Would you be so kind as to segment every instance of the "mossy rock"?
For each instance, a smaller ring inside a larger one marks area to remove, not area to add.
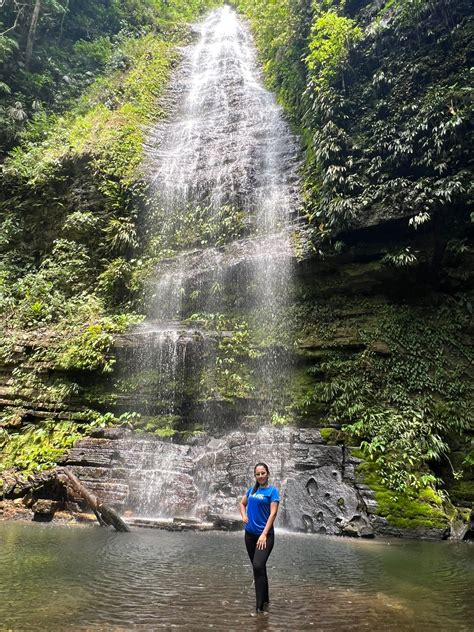
[[[333,428],[328,427],[326,428],[321,428],[319,429],[322,439],[329,445],[340,445],[345,443],[345,435],[339,429]]]
[[[302,420],[309,418],[320,419],[327,411],[327,404],[324,402],[320,402],[315,399],[314,376],[310,374],[306,368],[300,368],[294,370],[289,383],[287,396],[290,402],[291,409],[295,417]]]
[[[309,360],[324,360],[330,356],[331,351],[324,349],[319,349],[303,346],[296,347],[295,352],[295,356]]]
[[[377,508],[371,512],[386,519],[390,525],[403,529],[438,529],[443,530],[448,528],[450,524],[450,518],[443,506],[443,502],[435,490],[429,487],[422,489],[411,494],[396,492],[388,488],[383,484],[371,463],[363,462],[357,468],[358,474],[362,475],[363,481],[374,491]]]

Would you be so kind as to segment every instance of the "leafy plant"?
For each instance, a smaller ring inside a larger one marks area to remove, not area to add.
[[[268,79],[301,132],[305,151],[304,210],[308,224],[305,243],[303,252],[327,253],[332,250],[331,242],[343,230],[396,218],[409,217],[414,228],[424,225],[437,239],[441,224],[459,227],[469,221],[466,211],[458,210],[468,206],[471,168],[466,158],[472,131],[469,127],[469,73],[466,51],[472,51],[472,24],[467,1],[449,2],[449,25],[442,2],[389,2],[368,13],[358,7],[334,1],[305,2],[236,0],[235,4],[250,18]]]
[[[414,266],[418,261],[416,253],[412,251],[410,247],[406,247],[395,253],[387,253],[382,260],[383,263],[389,264],[397,267]]]
[[[21,431],[10,433],[0,427],[0,446],[2,453],[2,457],[0,461],[0,475],[2,470],[14,468],[27,475],[54,467],[66,451],[82,436],[90,431],[91,425],[80,426],[73,422],[52,420],[45,420],[35,425],[31,424],[23,427]]]

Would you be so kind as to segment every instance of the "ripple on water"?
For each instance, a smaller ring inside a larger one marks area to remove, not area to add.
[[[384,541],[361,542],[320,536],[302,536],[277,533],[276,544],[268,566],[272,601],[268,615],[253,617],[254,595],[251,570],[241,534],[207,533],[178,533],[138,529],[126,535],[96,528],[66,529],[61,527],[17,524],[0,524],[0,612],[2,625],[11,629],[60,630],[65,629],[90,630],[168,629],[191,630],[317,630],[334,631],[374,629],[413,631],[444,630],[470,630],[473,615],[470,594],[474,574],[472,566],[474,549],[468,545],[460,547],[443,543],[395,543]]]

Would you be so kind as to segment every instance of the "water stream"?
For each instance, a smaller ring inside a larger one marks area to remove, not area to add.
[[[209,206],[215,214],[224,205],[235,205],[255,215],[257,230],[266,234],[277,232],[288,225],[288,217],[294,202],[294,187],[297,180],[295,165],[297,147],[273,94],[264,89],[249,29],[229,6],[214,10],[199,26],[198,41],[183,51],[184,59],[175,79],[174,89],[180,95],[177,110],[164,128],[160,125],[150,134],[147,151],[147,163],[156,192],[169,214],[179,213],[186,204]]]

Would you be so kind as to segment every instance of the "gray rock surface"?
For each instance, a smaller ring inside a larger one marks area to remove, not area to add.
[[[354,472],[357,461],[343,447],[325,445],[318,430],[263,427],[256,433],[233,432],[224,438],[211,438],[197,445],[177,444],[129,433],[104,433],[104,437],[81,440],[70,452],[67,462],[84,484],[88,485],[103,501],[115,505],[119,510],[132,512],[135,516],[167,518],[177,516],[193,517],[219,523],[221,528],[234,529],[239,518],[238,504],[242,495],[253,482],[253,465],[260,460],[266,462],[270,468],[271,480],[280,490],[281,499],[278,526],[297,531],[367,537],[373,536],[373,528],[365,507],[364,493],[368,495],[367,490],[359,491]]]

